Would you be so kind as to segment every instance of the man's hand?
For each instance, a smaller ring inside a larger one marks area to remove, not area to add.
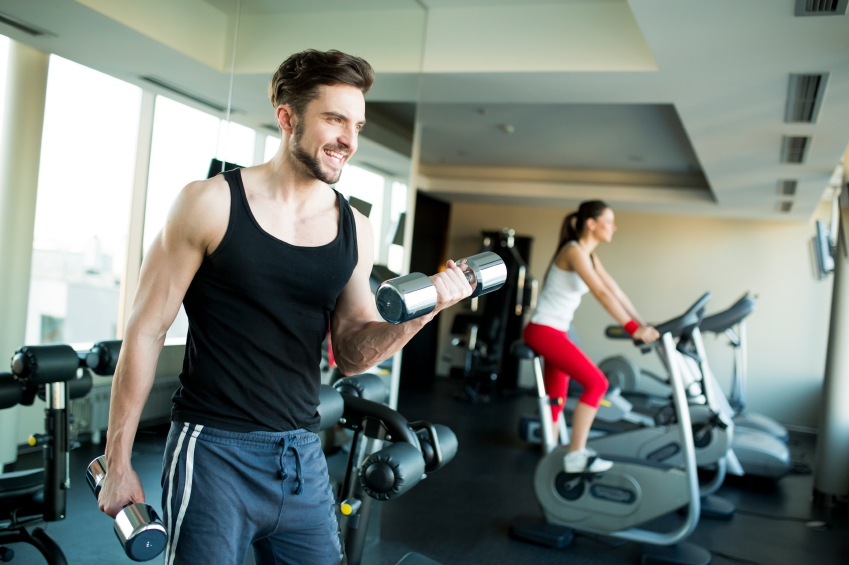
[[[145,502],[145,497],[139,477],[132,468],[128,467],[123,471],[117,468],[107,468],[107,475],[104,479],[102,487],[98,497],[98,506],[100,510],[113,518],[124,508],[132,503]]]
[[[650,343],[655,341],[660,338],[660,334],[654,327],[650,326],[640,327],[632,336],[635,341],[640,341],[644,343]]]
[[[431,318],[439,312],[453,305],[470,296],[473,290],[462,269],[454,263],[454,261],[450,260],[446,263],[446,270],[429,277],[435,286],[437,293],[437,305],[431,314]]]

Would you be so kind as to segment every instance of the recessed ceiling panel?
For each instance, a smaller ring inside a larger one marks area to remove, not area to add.
[[[451,165],[573,169],[660,171],[675,173],[694,173],[700,171],[699,163],[673,106],[644,104],[524,104],[477,105],[427,104],[420,109],[423,125],[421,156],[424,163]]]

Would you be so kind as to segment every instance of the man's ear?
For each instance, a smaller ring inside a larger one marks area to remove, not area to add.
[[[286,104],[281,104],[276,109],[276,114],[278,125],[282,131],[290,135],[293,133],[296,118],[290,105]]]

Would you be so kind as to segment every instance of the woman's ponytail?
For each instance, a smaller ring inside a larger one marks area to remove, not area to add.
[[[567,215],[564,219],[560,232],[560,236],[558,246],[558,251],[567,243],[570,241],[576,240],[580,237],[577,231],[576,232],[575,222],[578,216],[578,212],[576,211]]]
[[[555,257],[566,244],[571,241],[577,241],[582,235],[588,219],[598,219],[609,207],[605,202],[598,200],[582,202],[576,211],[569,214],[565,217],[560,231],[560,237]]]

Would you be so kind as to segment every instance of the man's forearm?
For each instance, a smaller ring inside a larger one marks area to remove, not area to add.
[[[333,336],[333,352],[337,365],[342,373],[347,376],[360,373],[393,355],[407,344],[413,336],[433,318],[433,314],[396,325],[385,322],[369,322],[344,336]]]
[[[109,468],[121,467],[129,465],[135,436],[142,411],[150,392],[154,380],[157,361],[164,340],[139,337],[124,339],[121,354],[112,384],[109,419],[108,423],[106,452],[107,464]]]

